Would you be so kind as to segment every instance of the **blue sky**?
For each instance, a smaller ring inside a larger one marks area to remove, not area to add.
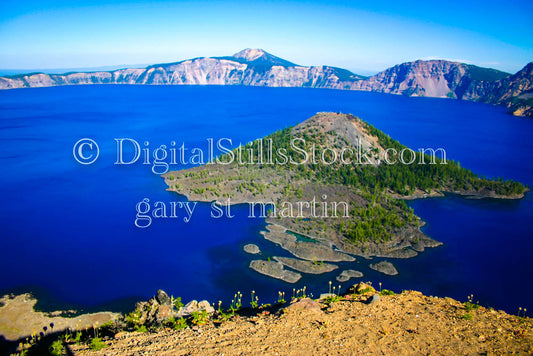
[[[515,72],[533,59],[533,1],[443,1],[433,4],[428,1],[349,1],[165,1],[155,2],[87,1],[23,1],[1,0],[0,5],[0,69],[19,69],[73,68],[125,64],[144,64],[170,62],[200,56],[216,56],[229,55],[245,48],[262,48],[273,54],[302,65],[332,65],[347,68],[362,74],[379,71],[398,63],[419,59],[444,58]]]

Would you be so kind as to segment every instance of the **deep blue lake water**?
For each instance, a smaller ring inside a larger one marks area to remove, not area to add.
[[[73,306],[87,310],[103,308],[129,309],[135,300],[148,298],[161,288],[187,301],[193,299],[223,300],[227,304],[238,290],[244,294],[244,304],[249,303],[249,292],[254,289],[262,302],[273,302],[280,290],[291,296],[293,287],[305,286],[315,295],[326,291],[339,271],[317,277],[306,275],[294,286],[258,274],[247,267],[252,257],[241,250],[245,243],[257,243],[267,256],[288,255],[260,236],[265,221],[247,218],[247,206],[233,206],[234,219],[209,219],[210,204],[198,204],[190,223],[175,218],[156,221],[147,229],[134,227],[135,204],[144,198],[168,202],[185,199],[165,191],[164,181],[144,165],[115,166],[115,138],[132,138],[140,142],[149,141],[152,148],[175,141],[188,147],[207,147],[206,138],[230,138],[243,143],[304,120],[319,111],[338,111],[355,114],[412,148],[443,147],[450,158],[460,161],[462,165],[488,177],[505,177],[533,185],[532,142],[533,120],[508,116],[503,108],[461,101],[424,98],[410,98],[383,94],[315,89],[196,86],[74,86],[0,91],[0,184],[3,201],[0,205],[0,292],[33,291],[41,300],[39,306],[46,308]],[[416,289],[432,295],[450,296],[463,301],[471,294],[483,304],[516,313],[519,307],[533,308],[533,275],[530,261],[533,254],[533,197],[529,194],[521,201],[469,200],[453,196],[410,202],[417,214],[427,222],[424,232],[445,244],[408,260],[393,260],[401,275],[391,278],[370,270],[363,258],[340,266],[363,271],[364,279],[394,290]],[[93,138],[100,146],[100,157],[94,164],[85,166],[77,163],[72,154],[73,143],[84,137]]]

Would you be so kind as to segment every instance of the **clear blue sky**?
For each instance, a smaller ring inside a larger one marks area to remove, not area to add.
[[[36,69],[90,67],[123,64],[144,64],[170,62],[200,56],[230,55],[244,48],[262,48],[273,54],[302,65],[333,65],[361,72],[382,70],[392,65],[417,59],[444,58],[515,72],[533,59],[533,1],[455,1],[451,0],[434,3],[429,1],[303,1],[141,1],[136,2],[75,0],[42,1],[22,0],[0,0],[0,69]]]

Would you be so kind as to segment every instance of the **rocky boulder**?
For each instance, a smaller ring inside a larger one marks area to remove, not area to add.
[[[155,297],[157,302],[161,305],[166,305],[170,306],[171,304],[171,299],[166,292],[160,289],[161,290],[158,290]]]
[[[188,303],[178,311],[178,316],[181,317],[187,317],[198,311],[205,311],[209,314],[215,313],[215,309],[211,306],[209,302],[205,300],[203,300],[199,302],[195,300],[192,300],[192,301]]]
[[[369,284],[362,282],[359,283],[349,288],[348,293],[363,294],[370,293],[374,293],[376,292],[374,288]]]

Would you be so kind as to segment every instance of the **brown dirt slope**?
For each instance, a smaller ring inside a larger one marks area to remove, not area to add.
[[[427,297],[418,292],[407,291],[397,295],[381,296],[380,301],[370,304],[363,303],[369,295],[347,295],[339,301],[329,304],[303,299],[273,314],[265,312],[249,317],[235,317],[231,320],[217,324],[210,322],[205,325],[178,331],[166,329],[156,333],[118,333],[113,340],[107,341],[108,347],[97,352],[89,350],[86,346],[69,346],[74,354],[81,355],[280,355],[330,355],[375,354],[398,355],[435,354],[454,355],[495,354],[531,354],[533,350],[533,332],[531,319],[512,316],[503,312],[481,307],[468,311],[464,304],[449,298]]]

